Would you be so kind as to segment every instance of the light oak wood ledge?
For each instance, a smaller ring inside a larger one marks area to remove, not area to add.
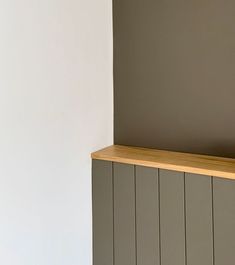
[[[102,160],[143,166],[164,169],[179,171],[183,172],[199,174],[218,177],[223,178],[231,179],[235,179],[235,159],[210,156],[194,154],[175,152],[152,149],[137,147],[125,146],[117,145],[113,145],[98,151],[91,154],[92,159]]]

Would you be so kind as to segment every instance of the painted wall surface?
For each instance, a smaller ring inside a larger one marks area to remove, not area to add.
[[[1,0],[0,5],[0,170],[0,264],[9,265],[90,265],[92,260],[91,227],[91,167],[90,152],[112,143],[113,134],[112,125],[113,116],[112,105],[112,2],[107,0],[96,1],[88,0],[84,1],[26,0]]]
[[[139,264],[144,265],[210,265],[219,264],[234,265],[235,255],[235,213],[234,209],[235,191],[235,181],[211,176],[200,175],[183,172],[145,167],[107,161],[93,160],[93,201],[94,265],[120,265],[124,264],[133,265]]]
[[[206,154],[235,157],[235,36],[234,32],[235,20],[235,1],[201,1],[193,0],[189,1],[175,0],[164,1],[142,0],[114,0],[114,74],[115,116],[115,143]]]

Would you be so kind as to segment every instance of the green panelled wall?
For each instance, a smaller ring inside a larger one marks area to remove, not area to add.
[[[97,160],[93,160],[92,180],[93,200],[93,265],[217,265],[234,265],[235,255],[235,181],[216,178],[212,177],[165,170]]]

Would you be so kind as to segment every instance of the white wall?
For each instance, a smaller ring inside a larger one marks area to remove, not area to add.
[[[0,264],[7,265],[91,265],[91,197],[90,152],[112,143],[113,139],[112,118],[112,33],[111,0],[0,0]]]

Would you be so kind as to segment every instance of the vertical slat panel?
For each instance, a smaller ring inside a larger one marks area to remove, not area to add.
[[[136,209],[137,241],[137,265],[159,265],[159,223],[158,190],[158,170],[152,168],[136,166]]]
[[[125,164],[118,163],[114,163],[114,229],[115,265],[136,265],[136,240],[135,233],[136,235],[135,220],[135,185],[134,166]]]
[[[187,265],[213,265],[213,236],[212,213],[212,185],[211,178],[207,176],[191,174],[186,173],[185,178],[185,186],[186,216],[186,231],[187,253]]]
[[[160,176],[159,180],[160,190],[160,213],[161,243],[161,265],[185,265],[185,223],[184,206],[185,208],[184,199],[184,173],[180,172],[171,171],[165,170],[160,170]]]
[[[235,180],[229,180],[214,178],[214,229],[215,251],[215,265],[234,265],[235,263]]]
[[[113,265],[113,194],[112,171],[112,162],[101,161],[97,160],[92,160],[92,190],[93,212],[93,265]]]

